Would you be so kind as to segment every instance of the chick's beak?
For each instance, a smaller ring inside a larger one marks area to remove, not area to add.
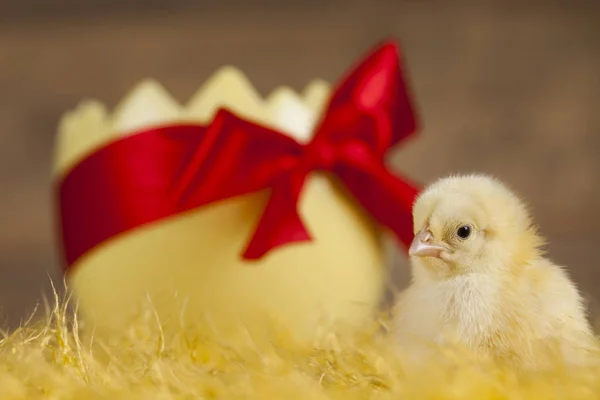
[[[448,250],[444,246],[437,244],[433,242],[433,236],[429,230],[425,229],[417,233],[412,242],[409,251],[409,256],[428,257],[440,257],[441,251]]]

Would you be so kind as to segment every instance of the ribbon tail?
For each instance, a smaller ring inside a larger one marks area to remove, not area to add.
[[[390,229],[408,250],[414,237],[413,227],[412,206],[419,193],[417,186],[392,174],[382,163],[372,163],[367,170],[359,167],[347,166],[340,174],[347,188],[361,205],[376,221]]]
[[[311,236],[306,229],[298,213],[297,208],[300,193],[305,180],[306,174],[295,174],[287,179],[283,179],[274,187],[259,223],[250,241],[243,254],[243,258],[247,260],[255,260],[260,258],[275,248],[291,243],[307,241],[311,240]]]

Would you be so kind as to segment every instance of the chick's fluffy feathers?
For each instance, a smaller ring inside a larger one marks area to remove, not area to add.
[[[538,368],[544,365],[545,360],[560,353],[567,362],[580,363],[592,348],[592,334],[580,294],[564,270],[544,257],[540,247],[543,243],[523,202],[509,189],[496,179],[482,175],[444,177],[430,186],[418,197],[413,209],[415,234],[424,229],[432,230],[434,238],[449,248],[449,258],[445,261],[432,257],[412,257],[413,279],[410,286],[398,299],[396,323],[399,339],[408,346],[413,346],[412,339],[416,338],[437,343],[455,342],[499,360],[514,363],[525,368]],[[451,238],[454,228],[462,223],[471,223],[478,236],[462,241]]]

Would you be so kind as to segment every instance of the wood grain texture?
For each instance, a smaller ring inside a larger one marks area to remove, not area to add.
[[[598,252],[600,215],[600,25],[600,3],[591,1],[377,1],[278,2],[246,3],[239,0],[220,2],[175,1],[167,2],[38,0],[30,2],[6,1],[0,7],[0,231],[0,307],[11,325],[16,324],[49,288],[48,276],[59,277],[54,254],[51,185],[49,178],[53,139],[60,115],[86,97],[94,97],[112,105],[139,80],[146,77],[158,78],[178,99],[185,101],[208,75],[222,64],[234,64],[244,69],[263,94],[283,82],[298,89],[315,76],[333,81],[352,61],[382,37],[394,35],[401,39],[424,126],[418,138],[399,149],[390,159],[395,168],[423,182],[458,171],[487,171],[506,181],[529,202],[544,233],[551,238],[550,254],[569,267],[583,289],[595,296],[600,289],[600,257]],[[401,287],[408,277],[403,258],[395,254],[395,280]]]

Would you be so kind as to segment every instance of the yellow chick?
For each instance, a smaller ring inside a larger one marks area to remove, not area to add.
[[[469,175],[444,178],[425,189],[415,202],[413,209],[415,238],[409,251],[412,267],[412,283],[399,297],[396,309],[395,328],[398,339],[409,347],[410,338],[437,344],[460,344],[480,354],[486,354],[498,361],[510,362],[527,369],[541,367],[558,356],[567,363],[580,363],[587,358],[595,342],[582,299],[576,287],[564,270],[544,257],[540,248],[543,242],[534,225],[525,206],[517,196],[498,180],[484,175]]]

